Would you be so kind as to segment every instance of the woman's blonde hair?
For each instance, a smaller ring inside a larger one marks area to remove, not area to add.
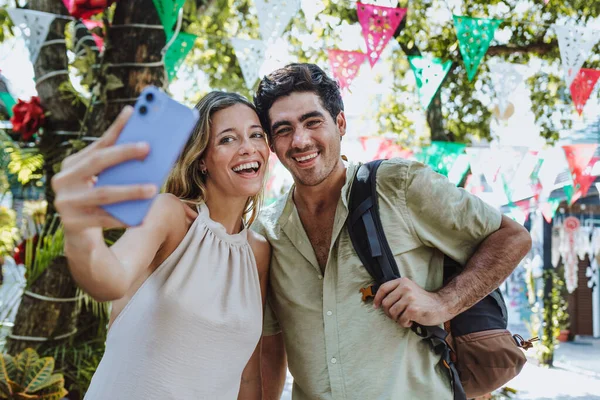
[[[217,112],[237,104],[246,105],[256,112],[254,105],[242,96],[235,93],[212,91],[202,98],[195,107],[199,111],[200,117],[182,153],[172,169],[165,186],[165,191],[174,195],[187,204],[194,207],[207,200],[206,175],[202,174],[199,162],[203,157],[210,141],[210,134],[212,122],[212,116]],[[264,189],[264,181],[261,189],[256,195],[249,197],[244,208],[243,216],[245,223],[249,226],[257,217],[263,197]],[[267,165],[265,160],[265,170]]]

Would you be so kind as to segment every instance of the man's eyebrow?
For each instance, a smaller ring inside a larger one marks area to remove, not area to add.
[[[325,116],[319,111],[311,111],[311,112],[304,114],[299,118],[299,121],[302,122],[310,118],[316,117],[320,117],[322,118]]]
[[[275,131],[278,128],[285,125],[291,125],[291,122],[286,120],[276,121],[272,126],[271,131]]]
[[[302,122],[310,118],[316,117],[320,117],[323,118],[324,116],[323,112],[317,111],[313,111],[306,113],[299,117],[299,121]],[[290,121],[286,120],[280,120],[282,121],[278,121],[273,124],[271,130],[274,131],[278,128],[285,125],[292,125]]]

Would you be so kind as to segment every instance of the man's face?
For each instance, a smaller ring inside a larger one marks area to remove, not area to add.
[[[293,176],[297,185],[315,186],[324,181],[341,162],[340,155],[341,148],[340,144],[341,138],[345,133],[346,124],[345,117],[342,111],[334,120],[329,113],[323,106],[318,96],[311,92],[296,92],[275,101],[269,111],[272,136],[272,147],[280,160]]]

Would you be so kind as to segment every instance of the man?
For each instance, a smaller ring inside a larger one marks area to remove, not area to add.
[[[263,378],[265,399],[279,399],[285,377],[286,353],[294,380],[293,399],[453,399],[448,375],[428,345],[409,329],[413,321],[425,325],[441,324],[473,305],[503,282],[529,250],[531,243],[528,232],[522,227],[420,163],[399,159],[386,160],[378,170],[377,183],[381,220],[402,278],[385,284],[378,291],[373,303],[362,301],[359,289],[373,281],[354,251],[345,226],[350,185],[358,166],[344,164],[340,154],[341,140],[347,129],[339,87],[320,68],[311,64],[291,64],[270,74],[261,81],[254,100],[274,153],[293,176],[295,184],[286,195],[264,210],[255,228],[269,240],[272,246],[270,289],[263,333]],[[442,288],[444,253],[464,265],[464,271]]]

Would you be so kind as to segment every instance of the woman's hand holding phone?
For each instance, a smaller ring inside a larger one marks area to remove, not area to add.
[[[96,228],[101,232],[101,228],[112,228],[125,227],[125,224],[112,216],[100,206],[131,200],[149,199],[156,195],[158,188],[153,184],[119,185],[95,187],[96,176],[106,169],[129,160],[143,160],[148,154],[150,149],[148,143],[136,143],[115,145],[121,131],[133,113],[133,107],[127,106],[122,111],[114,122],[107,130],[100,139],[81,151],[68,157],[63,161],[61,171],[52,178],[52,187],[56,195],[54,203],[56,208],[60,215],[66,233],[82,232],[91,228]]]

